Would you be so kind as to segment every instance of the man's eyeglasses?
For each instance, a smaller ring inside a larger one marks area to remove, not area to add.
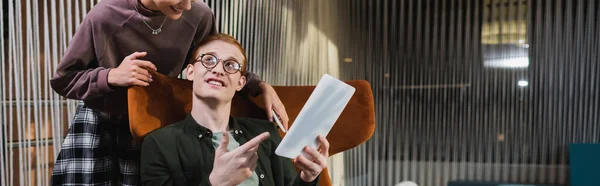
[[[213,55],[209,54],[201,54],[197,60],[196,61],[196,62],[200,62],[203,66],[209,70],[209,71],[216,67],[219,62],[223,60],[219,59]],[[234,60],[225,60],[227,61],[223,61],[223,67],[224,71],[230,74],[234,74],[242,70],[242,65],[238,62]]]

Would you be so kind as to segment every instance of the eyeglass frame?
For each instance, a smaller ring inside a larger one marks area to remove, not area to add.
[[[220,63],[222,62],[223,64],[223,69],[226,73],[230,74],[234,74],[238,72],[241,72],[243,75],[242,69],[243,71],[243,65],[239,62],[235,60],[231,59],[227,60],[220,59],[216,56],[214,54],[204,53],[205,54],[200,54],[198,58],[194,61],[197,63],[199,62],[204,67],[208,70],[211,71]],[[202,58],[207,55],[209,55],[215,58],[217,61],[214,66],[210,67],[208,67],[203,63]],[[225,62],[228,62],[226,61],[231,61],[236,63],[239,65],[239,69],[232,73],[226,70],[225,67]]]

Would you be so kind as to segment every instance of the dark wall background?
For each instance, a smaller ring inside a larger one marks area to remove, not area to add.
[[[390,185],[405,180],[414,180],[420,185],[441,185],[450,180],[502,181],[524,183],[568,183],[568,143],[599,143],[599,122],[598,55],[599,49],[600,6],[598,1],[487,0],[448,0],[363,1],[349,1],[348,10],[349,28],[353,31],[344,42],[353,43],[345,51],[358,63],[341,71],[344,79],[366,79],[371,82],[376,99],[377,129],[373,139],[361,147],[346,154],[351,185]],[[492,67],[491,63],[504,60],[505,65],[514,64],[526,57],[530,63],[522,68]],[[518,81],[526,81],[528,86],[519,86]]]

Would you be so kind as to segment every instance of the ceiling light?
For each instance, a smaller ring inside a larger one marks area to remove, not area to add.
[[[493,59],[485,60],[484,63],[484,67],[489,68],[527,68],[529,65],[529,61],[528,57],[514,57],[516,58],[511,58]]]
[[[518,81],[518,86],[523,87],[529,86],[528,85],[528,81],[523,80],[519,80],[521,81]]]

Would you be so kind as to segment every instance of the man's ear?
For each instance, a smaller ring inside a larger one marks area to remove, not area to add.
[[[194,65],[192,64],[188,64],[186,68],[186,77],[188,80],[193,81],[194,75]]]
[[[244,87],[246,83],[246,78],[245,76],[241,76],[241,77],[238,82],[236,89],[236,91],[238,91],[242,90],[243,86]]]

